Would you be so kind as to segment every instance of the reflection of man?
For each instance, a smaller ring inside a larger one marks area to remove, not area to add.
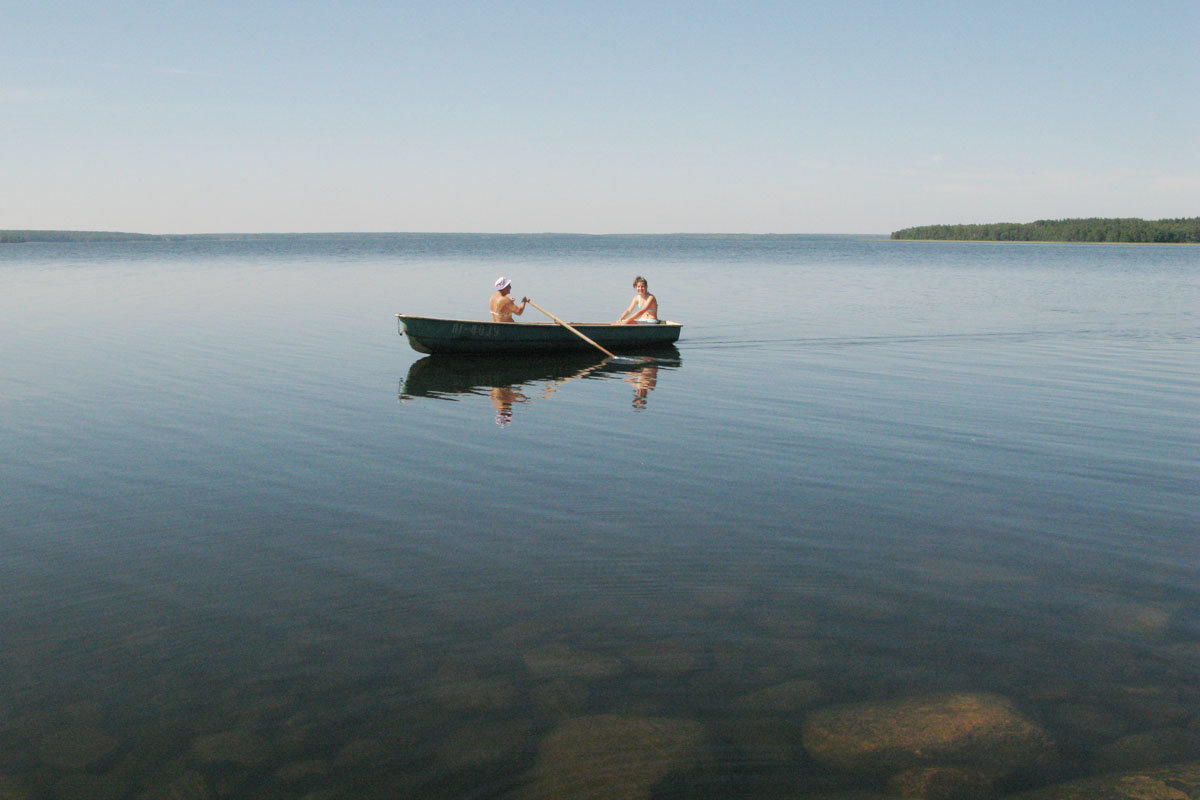
[[[513,315],[522,315],[528,301],[527,297],[523,298],[519,305],[509,296],[511,289],[511,281],[506,277],[500,277],[495,283],[496,291],[490,299],[489,308],[494,322],[513,322]]]
[[[523,394],[515,390],[510,386],[495,386],[491,388],[490,393],[491,402],[496,410],[495,423],[502,427],[506,427],[512,422],[512,403],[517,402],[525,402],[528,398]]]
[[[647,394],[656,387],[658,371],[658,364],[644,366],[634,375],[629,376],[626,380],[634,385],[634,397],[632,403],[635,411],[645,409],[647,402]]]

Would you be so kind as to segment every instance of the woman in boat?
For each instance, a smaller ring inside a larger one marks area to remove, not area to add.
[[[648,293],[648,285],[646,279],[640,275],[634,278],[633,285],[637,293],[628,307],[618,320],[616,324],[635,324],[642,323],[657,324],[659,321],[657,317],[658,304],[654,295]]]
[[[506,277],[500,277],[495,283],[497,290],[491,297],[489,305],[492,318],[494,322],[513,322],[513,316],[522,314],[528,302],[528,297],[523,297],[519,305],[508,296],[511,291],[511,281]]]

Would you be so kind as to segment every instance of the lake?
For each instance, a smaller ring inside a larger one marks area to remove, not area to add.
[[[577,797],[996,798],[1139,771],[1145,780],[1200,787],[1200,247],[897,242],[875,237],[793,236],[360,235],[0,246],[0,458],[0,798]],[[567,321],[614,321],[644,274],[665,318],[685,324],[677,347],[632,363],[578,356],[467,363],[425,358],[397,334],[395,313],[478,319],[498,277]]]

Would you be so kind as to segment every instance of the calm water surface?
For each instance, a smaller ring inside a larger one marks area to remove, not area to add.
[[[1200,369],[1200,249],[1187,247],[917,243],[838,237],[359,236],[0,247],[0,611],[0,797],[999,797],[1064,781],[1200,760]],[[574,322],[614,320],[645,274],[666,318],[686,324],[678,348],[633,365],[580,357],[452,363],[420,356],[396,333],[395,312],[479,319],[498,274],[544,307]]]

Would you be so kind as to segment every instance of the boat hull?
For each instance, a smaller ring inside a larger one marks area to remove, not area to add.
[[[413,349],[421,353],[434,354],[546,353],[596,350],[593,346],[558,323],[503,323],[422,317],[397,314],[398,319]],[[574,328],[603,347],[612,351],[643,350],[670,346],[678,340],[682,326],[672,321],[656,324],[617,325],[609,324],[571,323]]]

